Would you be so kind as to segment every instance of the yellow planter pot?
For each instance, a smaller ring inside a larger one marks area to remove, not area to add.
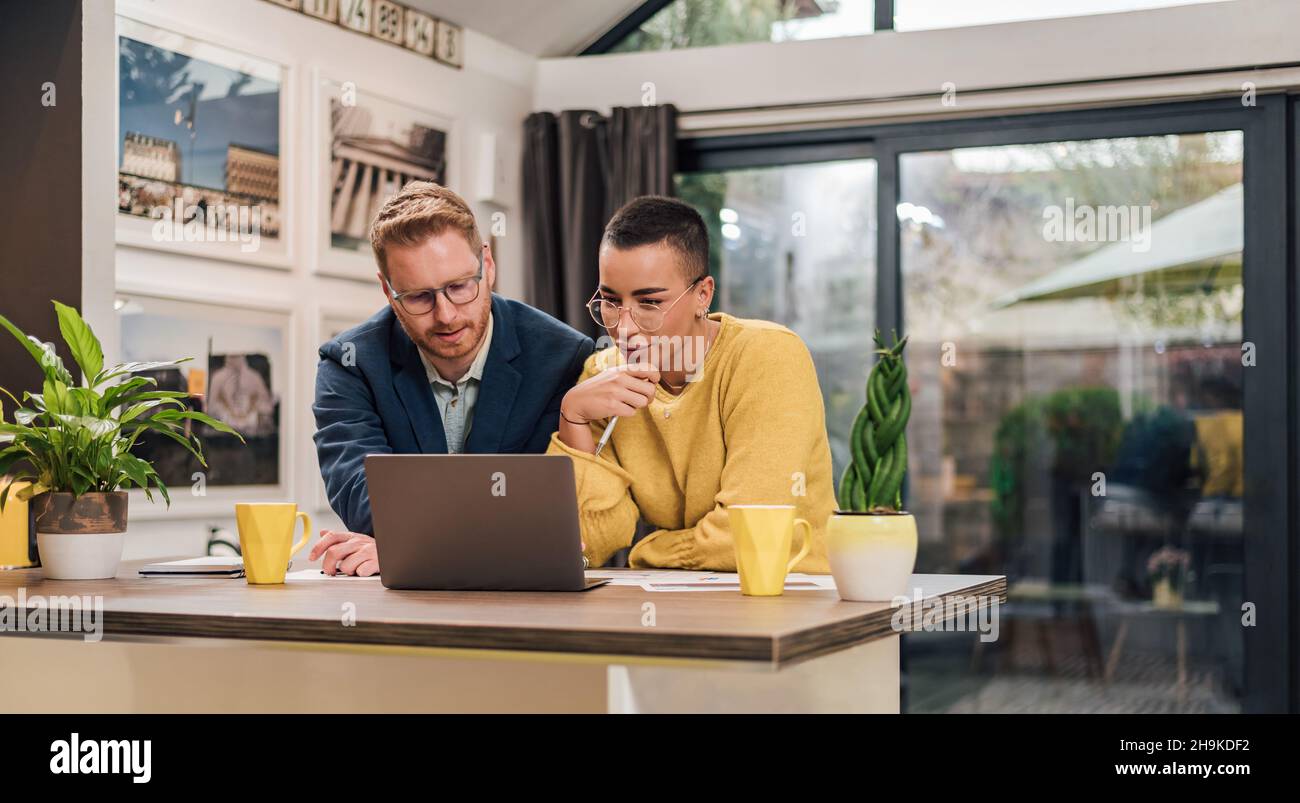
[[[17,499],[16,493],[31,484],[27,482],[14,482],[11,487],[4,511],[0,514],[0,569],[29,567],[35,565],[29,554],[29,543],[31,536],[31,520],[29,514],[29,502]],[[5,486],[0,483],[0,490]]]
[[[825,538],[831,571],[841,599],[853,601],[891,601],[898,596],[906,596],[908,583],[914,568],[917,551],[917,528],[912,514],[880,514],[837,511],[829,519]]]
[[[1159,608],[1174,609],[1182,607],[1183,601],[1183,594],[1181,589],[1176,589],[1168,578],[1163,578],[1154,585],[1153,606]]]

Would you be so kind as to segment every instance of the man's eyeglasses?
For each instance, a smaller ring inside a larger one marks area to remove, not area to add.
[[[623,310],[628,310],[630,317],[640,331],[650,333],[655,332],[663,326],[667,312],[699,282],[704,278],[700,277],[690,283],[684,291],[665,308],[660,303],[642,301],[629,306],[621,306],[609,300],[599,297],[599,290],[589,302],[587,306],[592,318],[599,325],[607,329],[615,329],[618,325]]]
[[[394,294],[390,285],[389,289],[392,298],[399,303],[409,315],[422,315],[430,313],[435,308],[438,294],[442,294],[454,305],[464,305],[472,302],[478,297],[483,273],[483,253],[480,249],[478,261],[478,270],[475,276],[453,282],[438,288],[412,290]]]

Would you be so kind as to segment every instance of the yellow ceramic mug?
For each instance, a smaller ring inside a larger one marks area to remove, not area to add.
[[[786,576],[810,551],[812,535],[811,525],[804,519],[796,519],[794,505],[735,505],[727,507],[736,553],[736,558],[742,594],[754,596],[771,596],[783,594]],[[803,545],[796,556],[789,558],[794,529],[803,527]]]
[[[295,503],[237,503],[235,507],[238,530],[246,577],[249,584],[284,584],[288,563],[291,557],[307,544],[312,526],[308,513],[298,511]],[[292,540],[297,519],[303,522],[303,537],[295,544]]]

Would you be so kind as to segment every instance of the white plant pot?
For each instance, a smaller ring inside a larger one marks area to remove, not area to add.
[[[908,583],[914,568],[917,552],[917,532],[914,517],[909,514],[875,514],[838,511],[830,517],[825,538],[831,570],[840,598],[851,601],[892,602],[896,597],[909,595]]]
[[[105,533],[45,533],[37,531],[37,540],[43,575],[47,579],[72,580],[101,579],[113,578],[117,575],[125,540],[125,532]]]

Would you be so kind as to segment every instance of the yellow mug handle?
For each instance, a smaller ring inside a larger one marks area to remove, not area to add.
[[[310,518],[305,511],[298,511],[295,517],[303,522],[303,534],[301,540],[294,544],[291,550],[290,556],[291,558],[306,545],[309,539],[312,526]]]
[[[794,523],[794,527],[797,531],[801,525],[804,529],[803,547],[800,550],[789,562],[786,570],[787,574],[793,571],[794,566],[807,556],[811,547],[811,542],[812,530],[809,522],[801,518],[797,518]]]

